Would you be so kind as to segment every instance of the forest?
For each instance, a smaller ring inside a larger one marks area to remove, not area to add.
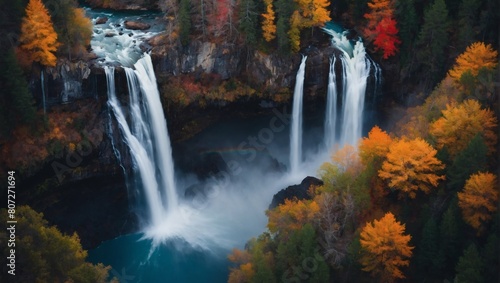
[[[82,150],[89,143],[92,153],[81,163],[94,169],[101,160],[95,157],[103,149],[99,145],[108,138],[105,124],[92,124],[99,110],[107,107],[105,99],[82,98],[70,105],[46,106],[43,81],[55,76],[61,68],[95,60],[91,45],[95,22],[86,15],[86,9],[126,10],[133,6],[160,13],[165,30],[155,37],[152,53],[163,59],[172,49],[183,53],[197,42],[230,45],[248,55],[252,52],[278,56],[281,60],[294,62],[312,46],[326,46],[322,26],[333,20],[349,29],[351,40],[360,37],[372,59],[380,64],[384,76],[382,118],[357,144],[337,146],[331,149],[330,161],[317,168],[317,176],[324,184],[309,187],[306,197],[289,199],[263,212],[267,217],[266,231],[248,240],[243,248],[235,248],[227,256],[229,262],[227,282],[500,282],[500,198],[498,125],[500,84],[499,51],[500,33],[500,5],[497,0],[127,0],[0,0],[0,90],[0,177],[6,180],[8,171],[15,170],[28,187],[17,207],[17,250],[19,273],[13,281],[4,265],[1,276],[2,282],[118,282],[111,266],[89,262],[79,234],[43,217],[50,204],[37,201],[39,196],[54,202],[60,195],[56,180],[62,176],[39,177],[57,161]],[[289,104],[293,89],[253,83],[249,72],[224,78],[220,74],[162,73],[156,70],[164,113],[181,121],[175,124],[179,144],[212,121],[208,114],[204,122],[183,120],[183,113],[193,112],[200,116],[220,110],[219,104],[244,106],[245,101],[267,99],[281,105]],[[0,236],[2,255],[9,253],[8,230],[2,229]],[[65,178],[87,172],[79,167],[63,167]],[[8,223],[6,203],[1,206],[2,223]]]

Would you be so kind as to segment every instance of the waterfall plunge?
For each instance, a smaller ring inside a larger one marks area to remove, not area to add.
[[[292,117],[292,122],[290,138],[290,161],[291,173],[294,174],[298,173],[299,171],[300,164],[302,160],[302,118],[303,90],[305,70],[305,63],[307,59],[307,56],[303,56],[299,69],[296,76],[296,82],[294,92],[293,104]]]
[[[135,71],[129,68],[125,68],[130,96],[130,124],[126,119],[121,106],[116,96],[114,81],[114,67],[105,67],[108,89],[109,104],[116,118],[124,138],[125,143],[129,146],[135,169],[140,178],[149,211],[150,221],[152,226],[160,225],[165,216],[176,209],[178,204],[178,198],[175,185],[174,170],[170,141],[161,102],[156,84],[156,80],[150,56],[146,54],[134,64]]]

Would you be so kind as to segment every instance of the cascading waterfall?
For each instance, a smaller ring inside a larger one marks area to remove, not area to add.
[[[302,160],[302,118],[303,90],[305,70],[305,64],[308,56],[303,56],[299,69],[296,76],[296,82],[294,92],[293,104],[292,117],[292,122],[290,138],[290,165],[292,174],[299,172],[299,167]]]
[[[114,74],[114,67],[105,66],[105,70],[107,82],[108,104],[112,110],[117,121],[124,138],[124,141],[129,147],[135,168],[137,170],[141,180],[149,210],[151,224],[156,225],[160,224],[163,217],[161,200],[155,176],[155,170],[152,159],[143,145],[132,132],[128,124],[119,102],[116,96]]]
[[[342,52],[340,58],[342,65],[342,104],[341,117],[340,136],[338,142],[342,145],[347,144],[356,145],[362,135],[363,115],[367,82],[371,65],[369,60],[366,56],[365,49],[361,41],[357,41],[353,46],[350,40],[346,37],[345,33],[336,31],[340,28],[332,23],[332,28],[324,28],[324,31],[332,36],[332,45]],[[325,124],[331,123],[326,117]],[[331,138],[325,136],[325,142]],[[325,129],[325,134],[329,133]]]
[[[335,68],[336,58],[332,57],[330,61],[329,77],[328,81],[327,98],[327,105],[325,117],[325,145],[327,150],[330,150],[334,144],[336,140],[336,134],[337,112],[337,90]]]
[[[367,80],[370,70],[370,65],[365,55],[366,55],[364,47],[362,43],[359,40],[355,45],[353,51],[353,56],[351,57],[345,52],[341,58],[345,69],[344,77],[346,78],[346,84],[344,87],[343,111],[341,137],[340,144],[347,144],[356,145],[362,135],[363,113]]]

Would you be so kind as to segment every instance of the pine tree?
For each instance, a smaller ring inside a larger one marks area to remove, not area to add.
[[[296,2],[291,2],[287,0],[278,0],[275,2],[277,15],[276,29],[276,33],[278,48],[282,53],[287,53],[290,51],[291,45],[288,33],[290,29],[290,19],[294,10],[296,10],[296,6],[297,6]]]
[[[179,20],[180,30],[179,34],[181,43],[185,46],[189,43],[189,37],[191,30],[190,8],[190,1],[188,0],[180,0],[179,9]]]
[[[399,31],[399,36],[401,40],[400,52],[402,64],[404,65],[408,64],[410,60],[413,56],[413,52],[415,43],[415,35],[418,31],[418,20],[415,8],[415,0],[400,0],[395,2],[395,16],[397,20]]]
[[[20,39],[20,49],[27,55],[29,63],[37,62],[45,66],[55,66],[57,59],[54,53],[56,52],[59,45],[57,41],[58,36],[54,29],[51,19],[47,10],[41,1],[42,0],[30,0],[26,9],[26,15],[23,21],[21,29],[22,33]]]
[[[255,45],[257,42],[258,18],[258,14],[256,6],[254,0],[241,0],[239,7],[239,28],[244,35],[245,35],[246,41],[249,45]]]
[[[473,42],[475,41],[478,30],[478,21],[479,9],[481,4],[481,0],[462,0],[459,10],[458,15],[459,19],[458,20],[458,50],[463,50]]]
[[[266,8],[265,12],[262,15],[263,20],[262,23],[262,34],[264,39],[268,42],[274,39],[276,34],[275,15],[274,8],[272,4],[272,0],[264,0]]]
[[[484,268],[484,264],[475,244],[471,244],[468,248],[464,250],[463,254],[460,258],[456,268],[457,273],[455,279],[455,283],[480,283],[484,282],[483,278]]]
[[[439,245],[439,256],[444,259],[444,275],[450,278],[454,273],[454,269],[460,255],[460,248],[461,242],[460,235],[461,228],[457,203],[456,197],[454,200],[452,200],[442,217],[439,227],[440,240]]]
[[[417,42],[418,47],[417,58],[426,68],[426,73],[431,76],[430,78],[433,82],[436,81],[443,69],[443,65],[445,56],[445,49],[448,42],[448,12],[444,0],[435,0],[429,9],[424,12],[424,23],[420,31]]]
[[[430,217],[423,227],[421,239],[417,248],[417,253],[416,258],[419,270],[420,270],[421,274],[429,276],[430,275],[436,275],[439,270],[442,266],[444,260],[439,252],[439,232],[437,224],[433,217]],[[431,274],[427,274],[429,270]]]
[[[447,178],[448,180],[447,185],[450,189],[457,190],[461,190],[464,186],[466,181],[469,177],[472,174],[479,171],[483,171],[487,169],[487,155],[488,149],[481,135],[476,135],[470,142],[466,148],[456,156],[452,164],[447,171]]]

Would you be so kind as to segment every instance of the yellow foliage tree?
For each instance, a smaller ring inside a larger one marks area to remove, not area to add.
[[[277,208],[267,211],[268,221],[267,227],[271,233],[275,233],[286,234],[291,231],[295,230],[299,230],[307,223],[312,221],[320,210],[319,206],[315,201],[305,200],[292,200],[286,199],[284,204],[279,205]]]
[[[444,176],[440,176],[435,173],[445,167],[435,156],[437,152],[434,148],[425,141],[419,138],[412,140],[408,140],[402,139],[391,144],[385,160],[382,165],[382,169],[378,171],[379,177],[387,181],[390,188],[399,190],[405,193],[412,199],[416,197],[416,193],[419,189],[425,193],[429,193],[432,187],[437,187],[439,180],[444,179]]]
[[[486,45],[482,42],[476,42],[467,47],[465,52],[460,55],[456,60],[454,67],[448,73],[448,75],[458,82],[463,74],[467,71],[471,72],[473,76],[476,76],[481,68],[493,69],[497,66],[498,58],[497,60],[498,52],[492,48],[492,46],[488,44]]]
[[[327,9],[330,5],[330,0],[294,0],[298,5],[298,10],[295,10],[291,17],[290,22],[290,29],[288,33],[290,39],[292,51],[297,52],[300,48],[300,31],[304,28],[319,26],[323,26],[326,22],[331,20],[328,9]]]
[[[57,49],[59,45],[57,41],[57,34],[55,31],[50,17],[48,11],[43,4],[41,0],[30,0],[26,9],[26,15],[23,19],[21,28],[20,45],[20,49],[27,55],[29,63],[37,62],[45,66],[55,66],[57,59],[54,53]]]
[[[276,34],[276,25],[274,22],[275,18],[275,14],[273,9],[272,0],[265,0],[266,10],[266,12],[262,14],[263,19],[262,26],[263,35],[264,39],[268,42],[274,39]]]
[[[379,220],[375,220],[367,224],[363,229],[360,235],[360,241],[363,252],[360,262],[363,266],[363,270],[369,272],[380,279],[380,282],[392,282],[396,279],[406,278],[400,268],[409,265],[409,258],[411,258],[413,248],[409,244],[411,237],[410,235],[405,235],[405,225],[397,221],[392,213],[388,212],[384,217]]]
[[[381,158],[385,157],[389,150],[389,146],[393,143],[392,139],[385,131],[381,130],[378,126],[374,126],[368,134],[368,137],[363,138],[359,145],[359,155],[363,163],[364,164],[368,164],[373,162],[377,158]]]
[[[482,109],[479,103],[474,100],[467,100],[457,106],[447,105],[446,109],[442,111],[443,117],[440,118],[431,125],[430,132],[437,140],[437,148],[440,149],[445,145],[451,157],[453,157],[458,153],[464,149],[477,134],[481,134],[489,150],[489,155],[495,151],[495,146],[497,142],[497,136],[495,132],[497,125],[497,120],[494,113],[487,109]]]
[[[483,229],[484,224],[492,218],[492,214],[498,209],[499,190],[497,186],[497,176],[491,173],[483,173],[479,172],[479,173],[471,175],[469,179],[467,180],[463,191],[458,193],[459,205],[462,211],[463,217],[466,223],[476,229],[478,234],[481,234]]]

